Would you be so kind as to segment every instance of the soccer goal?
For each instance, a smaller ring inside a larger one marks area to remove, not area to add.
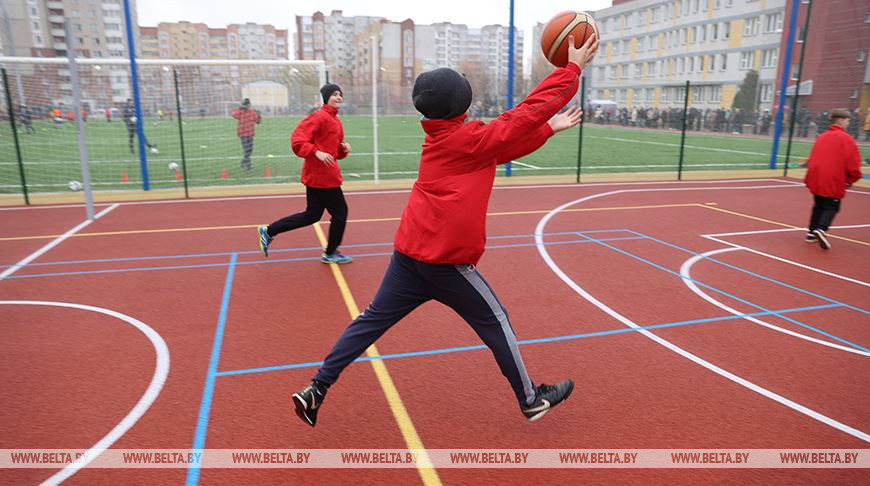
[[[63,58],[1,58],[0,64],[7,72],[7,82],[0,89],[0,134],[0,193],[22,192],[19,155],[28,192],[54,192],[80,189],[81,174],[75,117],[80,116],[84,122],[91,179],[94,190],[142,189],[143,173],[139,151],[138,124],[142,127],[150,188],[179,187],[186,173],[188,183],[193,187],[297,181],[302,162],[290,151],[289,136],[298,121],[321,102],[319,88],[327,80],[323,61],[175,60],[137,60],[140,113],[134,111],[132,79],[129,60],[81,58],[76,60],[82,111],[74,113],[69,61]],[[250,101],[249,110],[257,113],[260,121],[254,124],[254,139],[243,141],[238,134],[239,122],[233,115],[245,99]],[[16,151],[7,105],[7,95],[15,112],[18,146]]]

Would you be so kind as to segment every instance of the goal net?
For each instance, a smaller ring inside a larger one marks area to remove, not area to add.
[[[298,181],[302,163],[291,151],[288,137],[299,120],[321,102],[319,89],[327,77],[322,61],[291,61],[137,60],[140,112],[136,114],[129,60],[76,59],[82,118],[93,190],[140,190],[143,186],[143,167],[140,155],[139,128],[143,131],[144,158],[150,189],[180,187],[184,172],[191,187]],[[80,190],[81,172],[70,68],[67,58],[0,58],[8,79],[0,91],[0,119],[0,193],[22,193],[22,184],[18,156],[19,151],[28,193]],[[233,114],[253,125],[254,137],[243,140],[239,135],[240,121]],[[7,91],[13,107],[19,150],[15,146],[7,104]],[[237,112],[245,98],[250,102],[248,115]]]

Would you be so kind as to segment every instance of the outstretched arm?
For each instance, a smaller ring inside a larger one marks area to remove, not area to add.
[[[568,43],[569,62],[565,68],[557,68],[546,78],[515,108],[504,113],[486,127],[486,133],[474,150],[483,160],[504,160],[506,154],[512,154],[516,158],[530,153],[538,148],[554,133],[551,127],[546,126],[548,121],[562,109],[576,93],[578,88],[578,77],[582,70],[595,56],[598,46],[597,35],[592,35],[581,48],[575,48],[573,36],[569,36]]]

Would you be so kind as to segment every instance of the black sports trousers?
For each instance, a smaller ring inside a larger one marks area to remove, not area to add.
[[[491,351],[502,373],[508,380],[521,406],[533,403],[536,391],[523,363],[515,336],[506,311],[489,285],[473,265],[431,264],[420,262],[395,250],[380,287],[371,303],[343,332],[315,376],[315,380],[331,385],[336,381],[343,369],[359,356],[394,324],[426,301],[435,300],[453,309],[468,323]],[[438,327],[444,324],[432,323]]]
[[[288,216],[271,223],[268,227],[267,234],[272,237],[284,232],[313,224],[321,219],[324,210],[328,211],[331,217],[328,238],[328,243],[324,253],[330,254],[336,251],[342,240],[348,215],[348,208],[341,188],[315,188],[306,186],[306,207],[305,211]]]

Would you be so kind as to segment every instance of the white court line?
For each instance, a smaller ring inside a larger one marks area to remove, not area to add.
[[[92,223],[93,220],[86,220],[81,223],[42,247],[38,250],[23,259],[14,265],[8,268],[0,274],[0,281],[14,273],[32,261],[56,246],[71,236]],[[113,204],[95,215],[95,221],[117,207],[119,204]]]
[[[795,231],[806,231],[806,228],[792,227],[794,228],[784,228],[765,230],[757,230],[737,232],[718,233],[701,236],[708,237],[734,236],[773,233]],[[858,225],[854,225],[832,226],[831,229],[849,229],[870,227],[870,224],[860,224]]]
[[[138,402],[116,426],[85,453],[85,459],[68,465],[43,482],[42,485],[56,485],[69,478],[92,461],[121,437],[141,418],[150,407],[161,391],[169,372],[170,362],[169,350],[159,333],[149,326],[134,318],[118,312],[103,308],[72,303],[40,301],[0,301],[0,305],[37,305],[62,307],[92,311],[119,319],[137,328],[148,338],[154,349],[156,357],[154,373],[148,386]]]
[[[719,190],[726,189],[741,190],[766,188],[764,185],[754,187],[724,187],[666,188],[659,188],[628,190],[620,190],[596,194],[568,202],[552,210],[541,219],[536,227],[535,236],[537,249],[545,262],[557,276],[579,295],[615,319],[662,346],[719,375],[761,395],[786,406],[796,411],[866,442],[870,442],[870,435],[833,419],[727,371],[648,331],[594,297],[570,278],[553,260],[543,242],[546,224],[556,215],[568,207],[601,197],[630,192],[641,192],[687,190]],[[772,187],[790,187],[788,186],[767,186]]]
[[[517,161],[513,161],[510,163],[517,165],[527,167],[533,169],[543,169],[540,167],[536,166]]]
[[[778,261],[792,265],[828,276],[846,281],[867,287],[870,287],[870,283],[848,277],[803,264],[767,253],[745,246],[736,244],[728,241],[717,238],[711,235],[701,235],[702,237],[719,243],[728,246],[753,253]],[[806,231],[803,229],[797,229],[800,231]],[[746,234],[752,234],[748,232]]]
[[[685,285],[691,290],[705,300],[726,311],[737,316],[741,316],[745,319],[767,328],[818,344],[861,355],[870,357],[870,353],[854,348],[840,345],[819,339],[783,328],[763,321],[751,316],[746,316],[741,312],[726,305],[720,301],[715,299],[711,296],[702,290],[691,280],[690,271],[692,266],[699,261],[720,253],[740,250],[737,248],[722,248],[695,255],[685,261],[680,268],[680,274]]]
[[[689,145],[685,145],[685,148],[731,153],[750,155],[770,156],[770,153],[743,151],[710,147],[697,146]],[[673,147],[680,147],[680,144],[629,139],[613,137],[596,136],[590,135],[591,138],[597,138],[616,141],[625,142],[640,143],[654,145]],[[777,155],[778,158],[784,158],[786,155]]]

